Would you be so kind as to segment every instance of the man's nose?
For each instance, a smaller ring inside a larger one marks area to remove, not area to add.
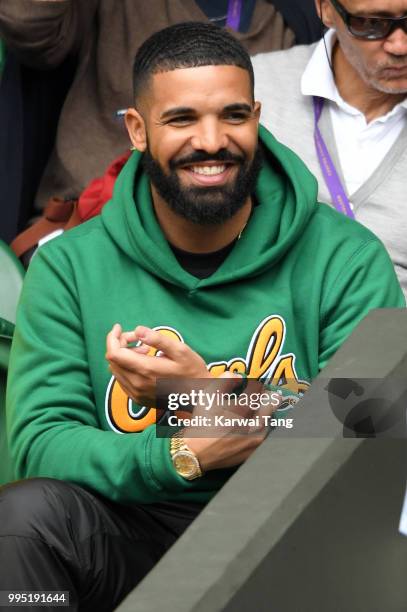
[[[215,120],[210,119],[201,122],[196,127],[196,131],[191,140],[192,146],[197,150],[203,150],[209,153],[216,153],[222,149],[227,148],[229,139],[224,128],[221,123]]]
[[[385,51],[393,55],[402,56],[407,56],[407,32],[399,26],[385,39],[384,46]]]

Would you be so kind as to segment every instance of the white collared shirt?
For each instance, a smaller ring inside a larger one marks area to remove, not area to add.
[[[332,50],[336,39],[335,30],[329,30],[325,36],[326,52],[323,39],[319,42],[303,74],[301,82],[301,91],[303,95],[318,96],[328,101],[339,158],[348,193],[352,195],[371,175],[380,164],[400,134],[407,117],[407,98],[393,108],[390,112],[367,123],[363,113],[343,100],[337,89],[327,57],[327,52],[331,60]]]

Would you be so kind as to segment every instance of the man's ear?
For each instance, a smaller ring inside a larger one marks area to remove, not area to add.
[[[134,108],[129,108],[126,113],[125,118],[125,122],[128,133],[131,141],[134,148],[141,152],[145,151],[147,147],[147,135],[146,131],[145,122],[143,118],[139,112]]]
[[[315,0],[316,11],[317,11],[319,17],[326,27],[330,28],[334,26],[332,11],[332,7],[331,3],[327,0]]]
[[[257,122],[259,123],[261,112],[261,103],[258,101],[256,101],[254,105],[254,112]]]

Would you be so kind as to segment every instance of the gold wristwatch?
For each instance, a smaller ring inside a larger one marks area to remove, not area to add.
[[[178,432],[171,438],[170,445],[170,452],[173,464],[175,469],[179,475],[188,480],[192,480],[202,476],[202,471],[197,457],[184,441],[182,436],[182,432]]]

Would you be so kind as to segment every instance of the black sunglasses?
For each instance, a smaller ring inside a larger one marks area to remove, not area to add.
[[[407,34],[407,15],[403,17],[398,18],[374,16],[368,17],[352,15],[336,0],[330,0],[332,5],[343,20],[346,25],[349,32],[356,38],[371,40],[377,40],[385,38],[394,30],[401,27]]]

